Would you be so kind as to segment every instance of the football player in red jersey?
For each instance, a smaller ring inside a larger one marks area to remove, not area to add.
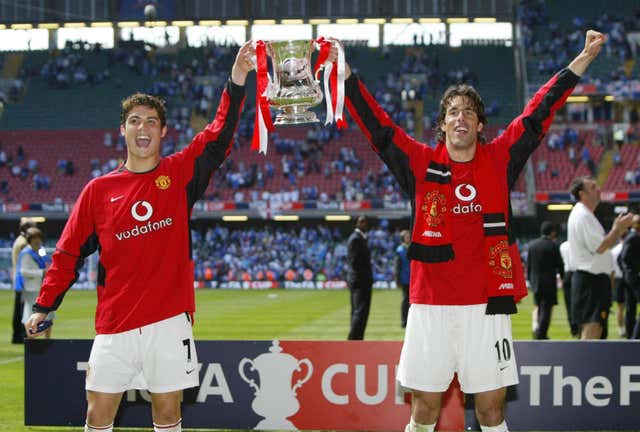
[[[252,43],[248,41],[239,49],[214,119],[184,150],[164,158],[160,154],[161,139],[167,134],[166,111],[163,101],[153,96],[137,93],[122,102],[120,130],[127,144],[127,161],[115,170],[88,183],[75,203],[54,254],[51,268],[47,273],[31,316],[24,325],[32,337],[39,336],[38,327],[48,312],[58,309],[66,292],[77,279],[79,269],[88,255],[99,249],[96,321],[96,336],[92,347],[86,381],[88,407],[85,431],[112,431],[114,419],[124,391],[137,388],[150,390],[154,431],[181,432],[181,401],[183,389],[199,385],[198,364],[192,333],[193,315],[195,308],[189,220],[194,203],[202,196],[214,171],[229,155],[244,100],[244,86],[247,75],[254,67]]]
[[[345,104],[378,155],[388,167],[411,202],[413,232],[408,252],[411,262],[410,309],[397,377],[403,386],[412,390],[412,414],[406,432],[433,432],[440,410],[442,393],[446,391],[456,372],[463,392],[475,394],[476,414],[483,432],[507,432],[504,416],[505,388],[518,382],[509,315],[516,312],[516,302],[526,294],[522,265],[511,227],[510,192],[527,160],[540,143],[556,112],[563,104],[587,68],[598,55],[606,39],[603,34],[590,29],[586,34],[585,47],[572,62],[543,85],[527,104],[522,114],[510,123],[503,134],[484,144],[482,134],[486,121],[482,99],[473,87],[463,84],[450,87],[441,100],[438,121],[438,145],[434,149],[416,140],[396,125],[382,109],[355,74],[346,67]],[[338,59],[337,50],[333,47],[328,61]]]

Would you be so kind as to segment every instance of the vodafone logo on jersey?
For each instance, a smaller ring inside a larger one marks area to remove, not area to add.
[[[454,214],[465,214],[478,213],[482,212],[482,205],[473,200],[477,198],[477,190],[472,184],[462,183],[455,187],[454,192],[457,199],[463,202],[458,202],[453,208],[452,210]]]
[[[131,208],[131,215],[133,219],[139,222],[146,222],[146,224],[138,225],[115,234],[117,240],[124,240],[137,237],[171,226],[173,222],[172,218],[169,217],[155,221],[149,221],[155,211],[152,206],[148,201],[141,200],[134,203]]]
[[[147,221],[152,216],[153,212],[153,208],[149,202],[145,201],[138,201],[134,203],[131,209],[131,214],[134,219],[141,222]]]

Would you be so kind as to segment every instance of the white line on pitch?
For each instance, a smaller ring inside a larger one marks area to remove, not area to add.
[[[21,356],[20,357],[16,357],[10,358],[3,360],[0,361],[0,365],[7,364],[23,360],[25,358]]]

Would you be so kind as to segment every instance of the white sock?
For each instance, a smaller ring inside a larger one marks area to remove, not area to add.
[[[414,421],[414,420],[411,416],[410,423],[406,425],[405,432],[433,432],[435,431],[436,421],[432,424],[428,425],[420,424]]]
[[[504,421],[500,424],[496,426],[480,426],[482,432],[508,432],[508,427],[507,429],[506,421],[502,420]]]
[[[181,424],[181,420],[183,419],[179,419],[176,423],[164,425],[159,425],[155,423],[153,423],[154,427],[154,432],[180,432],[182,431]]]
[[[86,422],[85,425],[84,432],[113,432],[113,424],[111,424],[107,426],[94,426],[90,425]]]

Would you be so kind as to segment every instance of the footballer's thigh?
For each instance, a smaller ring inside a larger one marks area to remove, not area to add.
[[[188,314],[183,313],[141,328],[144,339],[145,352],[143,360],[143,373],[150,392],[155,393],[169,393],[199,385],[198,360],[193,336],[191,319]]]
[[[110,334],[99,334],[95,337],[90,354],[86,376],[85,390],[89,391],[110,394],[121,393],[133,387],[136,377],[140,372],[140,353],[138,337],[138,330],[134,329],[120,333]]]
[[[458,367],[458,375],[462,392],[467,393],[477,393],[490,391],[517,384],[518,378],[516,360],[514,351],[510,316],[505,314],[493,315],[486,315],[486,304],[463,306],[466,315],[463,326],[462,343],[458,345],[459,355],[457,359]]]
[[[452,381],[455,370],[455,344],[453,343],[456,317],[448,306],[413,304],[410,307],[402,350],[398,369],[397,378],[403,386],[409,389],[433,393],[438,393],[446,391]]]

